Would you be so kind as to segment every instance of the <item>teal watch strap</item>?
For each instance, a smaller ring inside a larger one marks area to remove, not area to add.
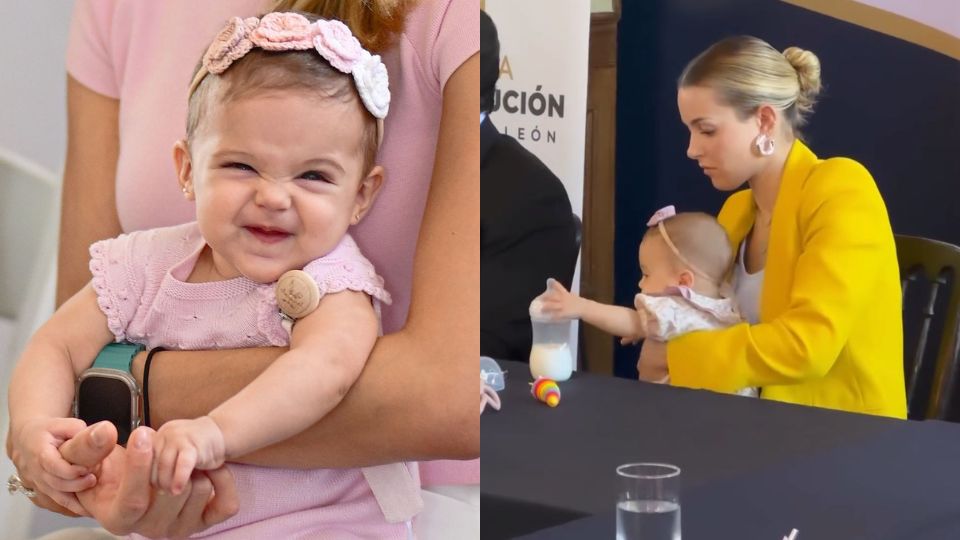
[[[92,367],[97,368],[104,368],[122,371],[129,373],[132,361],[136,354],[146,349],[143,345],[125,342],[111,343],[104,347],[97,356]]]

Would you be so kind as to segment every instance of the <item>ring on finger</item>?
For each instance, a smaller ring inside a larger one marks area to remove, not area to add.
[[[8,492],[12,495],[18,492],[23,494],[30,499],[34,499],[37,495],[35,490],[24,485],[18,473],[14,473],[8,478],[7,483]]]

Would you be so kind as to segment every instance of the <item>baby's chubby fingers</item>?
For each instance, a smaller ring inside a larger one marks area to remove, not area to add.
[[[69,440],[88,427],[84,421],[76,418],[55,418],[50,420],[48,427],[50,433],[55,437],[61,441]]]
[[[167,492],[171,491],[172,478],[178,453],[177,448],[168,442],[160,451],[155,454],[156,478],[156,486],[162,490]]]
[[[564,305],[559,301],[552,299],[547,299],[542,302],[541,307],[541,312],[549,314],[561,311]]]
[[[160,486],[159,480],[160,470],[160,459],[166,445],[164,438],[157,433],[153,441],[153,450],[152,448],[153,457],[150,470],[150,484],[156,487]]]
[[[39,457],[41,468],[41,480],[49,487],[60,492],[73,493],[92,487],[96,484],[96,477],[84,467],[71,464],[64,459],[56,448],[48,447],[42,451]]]
[[[58,491],[68,493],[74,493],[88,489],[96,485],[97,479],[95,475],[91,474],[87,474],[75,479],[64,479],[44,471],[41,475],[43,481],[51,488]]]
[[[196,460],[196,454],[194,450],[192,455],[190,455],[191,448],[187,447],[183,447],[168,440],[162,450],[158,453],[156,458],[157,476],[157,481],[156,485],[162,490],[171,493],[175,495],[182,491],[186,481],[181,479],[180,490],[174,491],[174,481],[178,470],[177,466],[182,456],[185,461],[190,463],[190,472]],[[189,471],[186,477],[189,478]]]
[[[567,289],[558,281],[553,278],[547,278],[547,293],[553,293],[562,294],[567,293]]]
[[[64,459],[58,449],[51,446],[47,446],[41,452],[39,456],[39,462],[44,472],[53,477],[65,480],[72,480],[86,476],[90,472],[87,467],[72,464]]]
[[[72,493],[56,492],[49,497],[57,504],[79,516],[90,516],[89,512],[81,505],[76,495]]]
[[[190,480],[192,471],[193,471],[197,462],[197,452],[195,448],[191,447],[180,449],[179,455],[177,457],[171,481],[172,485],[171,490],[174,495],[179,495]]]

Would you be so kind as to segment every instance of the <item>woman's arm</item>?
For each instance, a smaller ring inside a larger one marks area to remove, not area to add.
[[[296,467],[350,467],[406,460],[478,457],[480,432],[476,403],[476,379],[478,372],[480,282],[479,251],[479,55],[475,54],[456,70],[445,85],[439,137],[430,190],[416,250],[411,306],[405,328],[378,340],[359,379],[338,407],[306,432],[240,460],[265,465]],[[255,379],[285,349],[253,349],[249,350],[160,353],[154,357],[149,379],[149,398],[154,428],[171,419],[203,416]],[[143,354],[135,363],[135,375],[141,376]]]
[[[883,201],[869,173],[859,165],[829,160],[820,165],[817,173],[807,180],[800,212],[802,250],[796,261],[787,309],[771,321],[755,325],[739,324],[723,330],[696,332],[669,341],[666,357],[672,384],[723,391],[734,391],[747,386],[784,385],[822,377],[830,371],[845,344],[855,323],[869,307],[883,276],[897,271],[893,238]]]
[[[63,184],[57,283],[57,306],[61,305],[83,287],[92,278],[88,269],[89,254],[88,248],[94,241],[119,235],[121,231],[115,199],[115,177],[119,148],[119,101],[94,92],[68,75],[67,85],[68,138]]]

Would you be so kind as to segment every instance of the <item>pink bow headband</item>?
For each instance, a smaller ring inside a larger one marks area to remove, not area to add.
[[[660,233],[666,244],[678,259],[695,273],[713,282],[717,281],[713,278],[693,264],[685,257],[680,252],[670,237],[663,223],[663,222],[677,215],[674,205],[669,205],[655,212],[651,218],[647,222],[647,227],[658,227]]]
[[[192,82],[189,94],[193,93],[208,73],[221,74],[256,46],[266,51],[315,50],[336,69],[352,76],[364,107],[377,119],[378,146],[382,140],[383,130],[383,120],[387,115],[391,96],[389,91],[387,70],[379,55],[373,55],[364,49],[346,25],[337,20],[318,20],[312,23],[305,17],[297,13],[285,12],[268,13],[262,17],[231,18],[210,45],[203,57],[202,66]]]

